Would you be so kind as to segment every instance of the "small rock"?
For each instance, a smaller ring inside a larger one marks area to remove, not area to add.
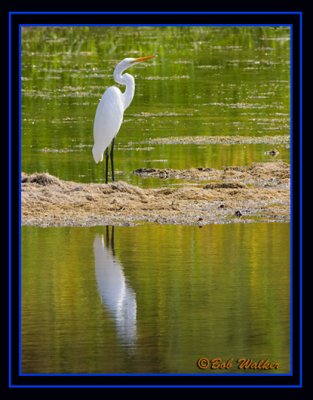
[[[168,172],[166,171],[160,171],[159,173],[159,177],[162,179],[166,179],[168,176]]]
[[[279,153],[280,152],[276,149],[271,149],[273,150],[266,151],[265,154],[272,156],[277,156]]]
[[[197,170],[200,171],[206,171],[204,172],[208,171],[212,171],[212,168],[210,168],[198,167]]]

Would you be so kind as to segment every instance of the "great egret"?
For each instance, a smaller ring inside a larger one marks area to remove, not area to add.
[[[114,181],[114,163],[113,159],[114,141],[122,123],[124,111],[128,108],[134,96],[135,86],[135,81],[132,75],[128,74],[122,74],[125,70],[137,64],[155,57],[156,56],[146,56],[148,57],[132,58],[126,58],[117,65],[114,71],[114,80],[118,83],[127,87],[123,94],[117,87],[112,86],[107,89],[103,95],[97,107],[94,123],[94,145],[92,151],[93,156],[96,163],[103,160],[103,153],[106,152],[106,183],[108,183],[108,170],[109,148],[111,143],[111,149],[110,154],[112,174],[112,181]]]

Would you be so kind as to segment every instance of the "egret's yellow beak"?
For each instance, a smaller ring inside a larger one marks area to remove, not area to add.
[[[137,58],[133,61],[131,62],[134,63],[143,62],[150,59],[155,58],[155,56],[148,56],[144,57],[141,57]]]

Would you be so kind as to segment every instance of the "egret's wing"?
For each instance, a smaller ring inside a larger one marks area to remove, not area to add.
[[[97,153],[102,155],[105,150],[110,144],[113,138],[115,137],[119,130],[123,119],[123,113],[122,94],[120,90],[113,86],[109,87],[103,95],[98,105],[95,117],[94,124],[94,148]]]

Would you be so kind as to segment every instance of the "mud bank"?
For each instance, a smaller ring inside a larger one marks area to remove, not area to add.
[[[108,184],[85,184],[61,180],[46,173],[37,173],[30,175],[22,174],[22,224],[40,226],[84,226],[107,225],[131,225],[147,222],[165,224],[205,225],[213,223],[285,222],[289,222],[289,165],[283,162],[256,163],[248,167],[230,167],[220,170],[202,168],[186,170],[175,170],[141,169],[134,172],[138,175],[153,177],[157,179],[176,178],[186,180],[183,186],[171,186],[154,189],[143,189],[122,181]]]
[[[176,137],[154,138],[150,138],[146,140],[139,143],[146,144],[196,144],[200,145],[219,144],[225,145],[240,144],[258,144],[281,145],[289,147],[290,143],[290,136],[288,135],[262,136],[258,137],[252,136],[241,136],[237,135],[235,136],[188,136]]]

